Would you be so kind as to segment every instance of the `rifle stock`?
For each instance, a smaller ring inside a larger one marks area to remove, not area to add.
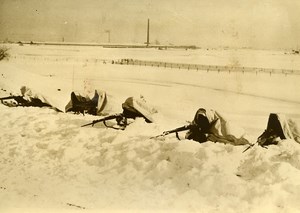
[[[124,116],[123,115],[122,113],[118,113],[118,114],[109,115],[100,119],[94,120],[90,123],[80,126],[83,127],[91,125],[94,126],[95,124],[100,122],[104,122],[108,120],[116,119]]]

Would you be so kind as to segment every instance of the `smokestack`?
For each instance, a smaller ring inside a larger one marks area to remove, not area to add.
[[[147,32],[147,48],[149,45],[149,29],[150,25],[149,27],[150,23],[149,25],[149,19],[148,19]]]

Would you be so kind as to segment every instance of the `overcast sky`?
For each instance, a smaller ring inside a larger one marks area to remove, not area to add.
[[[110,33],[110,43],[144,43],[146,39],[147,19],[150,18],[150,42],[158,42],[162,44],[178,44],[205,46],[225,46],[267,48],[300,48],[300,0],[0,0],[0,40],[8,39],[12,40],[55,41],[76,42],[96,42],[101,43],[108,42],[108,29]]]

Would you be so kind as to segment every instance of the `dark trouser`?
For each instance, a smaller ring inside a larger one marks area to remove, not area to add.
[[[199,131],[195,131],[189,130],[186,135],[186,139],[193,140],[197,141],[198,142],[202,143],[207,141],[207,138],[205,134]]]

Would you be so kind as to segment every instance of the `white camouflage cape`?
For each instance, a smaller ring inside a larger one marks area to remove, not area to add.
[[[214,110],[210,109],[206,109],[206,115],[209,121],[212,125],[210,129],[210,133],[208,137],[209,141],[225,143],[225,144],[240,145],[249,144],[249,141],[245,138],[246,134],[244,129],[236,125],[231,122],[218,112]]]

